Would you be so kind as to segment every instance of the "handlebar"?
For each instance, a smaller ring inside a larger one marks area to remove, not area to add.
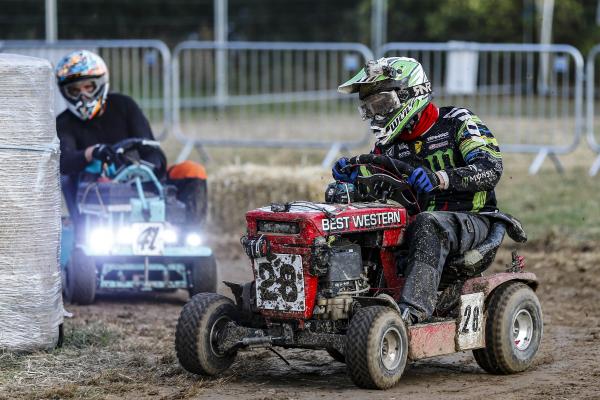
[[[127,138],[112,145],[111,148],[116,154],[122,154],[127,151],[140,148],[146,146],[157,148],[160,148],[160,143],[157,141],[140,138]]]
[[[389,156],[372,154],[364,154],[362,155],[356,156],[349,159],[350,166],[361,164],[371,164],[378,165],[384,168],[393,173],[396,172],[398,176],[406,175],[407,176],[411,175],[415,168],[409,164],[405,162],[398,160],[393,159]]]

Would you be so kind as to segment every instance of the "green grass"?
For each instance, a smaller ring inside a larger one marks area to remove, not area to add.
[[[111,344],[119,337],[118,333],[101,322],[91,322],[84,325],[77,325],[70,323],[66,325],[63,346],[68,349],[69,348],[81,349],[94,346],[105,347]]]
[[[508,170],[504,175],[497,189],[497,194],[500,208],[518,217],[523,223],[531,239],[540,240],[550,235],[557,235],[562,236],[569,240],[580,241],[600,239],[600,177],[588,177],[586,168],[578,167],[568,169],[566,173],[561,175],[553,171],[545,171],[535,176],[530,176],[525,172]]]

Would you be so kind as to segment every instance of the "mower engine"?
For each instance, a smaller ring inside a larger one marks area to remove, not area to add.
[[[256,290],[256,309],[265,317],[271,320],[296,320],[301,325],[309,318],[335,320],[347,319],[356,297],[367,296],[371,288],[382,280],[377,274],[383,272],[398,279],[395,264],[386,265],[383,270],[375,267],[382,262],[381,255],[400,245],[407,220],[406,210],[401,207],[378,203],[362,203],[358,205],[322,204],[302,202],[284,206],[276,205],[247,212],[248,234],[242,240],[242,245],[252,261]]]

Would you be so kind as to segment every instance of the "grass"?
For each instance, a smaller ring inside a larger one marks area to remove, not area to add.
[[[535,241],[557,238],[577,243],[600,239],[600,177],[590,177],[587,172],[593,157],[585,151],[580,151],[569,156],[561,157],[566,169],[563,175],[552,169],[550,161],[538,175],[532,176],[527,173],[526,164],[528,157],[520,155],[510,155],[505,157],[505,172],[496,191],[500,208],[518,217],[523,223],[531,239]]]

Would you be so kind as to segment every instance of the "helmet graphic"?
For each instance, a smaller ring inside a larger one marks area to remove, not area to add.
[[[424,109],[431,100],[432,96],[431,86],[421,64],[414,59],[405,57],[380,58],[378,61],[370,60],[363,69],[351,79],[339,86],[338,91],[342,93],[354,93],[358,92],[361,102],[359,110],[363,119],[371,119],[371,129],[375,132],[377,144],[383,145],[391,143],[406,129],[411,130],[417,120],[417,114]]]
[[[79,50],[68,54],[60,60],[55,69],[55,73],[58,85],[61,93],[67,102],[67,108],[82,120],[89,120],[95,117],[104,107],[109,87],[108,78],[108,71],[106,65],[100,56],[89,51],[85,50]]]

